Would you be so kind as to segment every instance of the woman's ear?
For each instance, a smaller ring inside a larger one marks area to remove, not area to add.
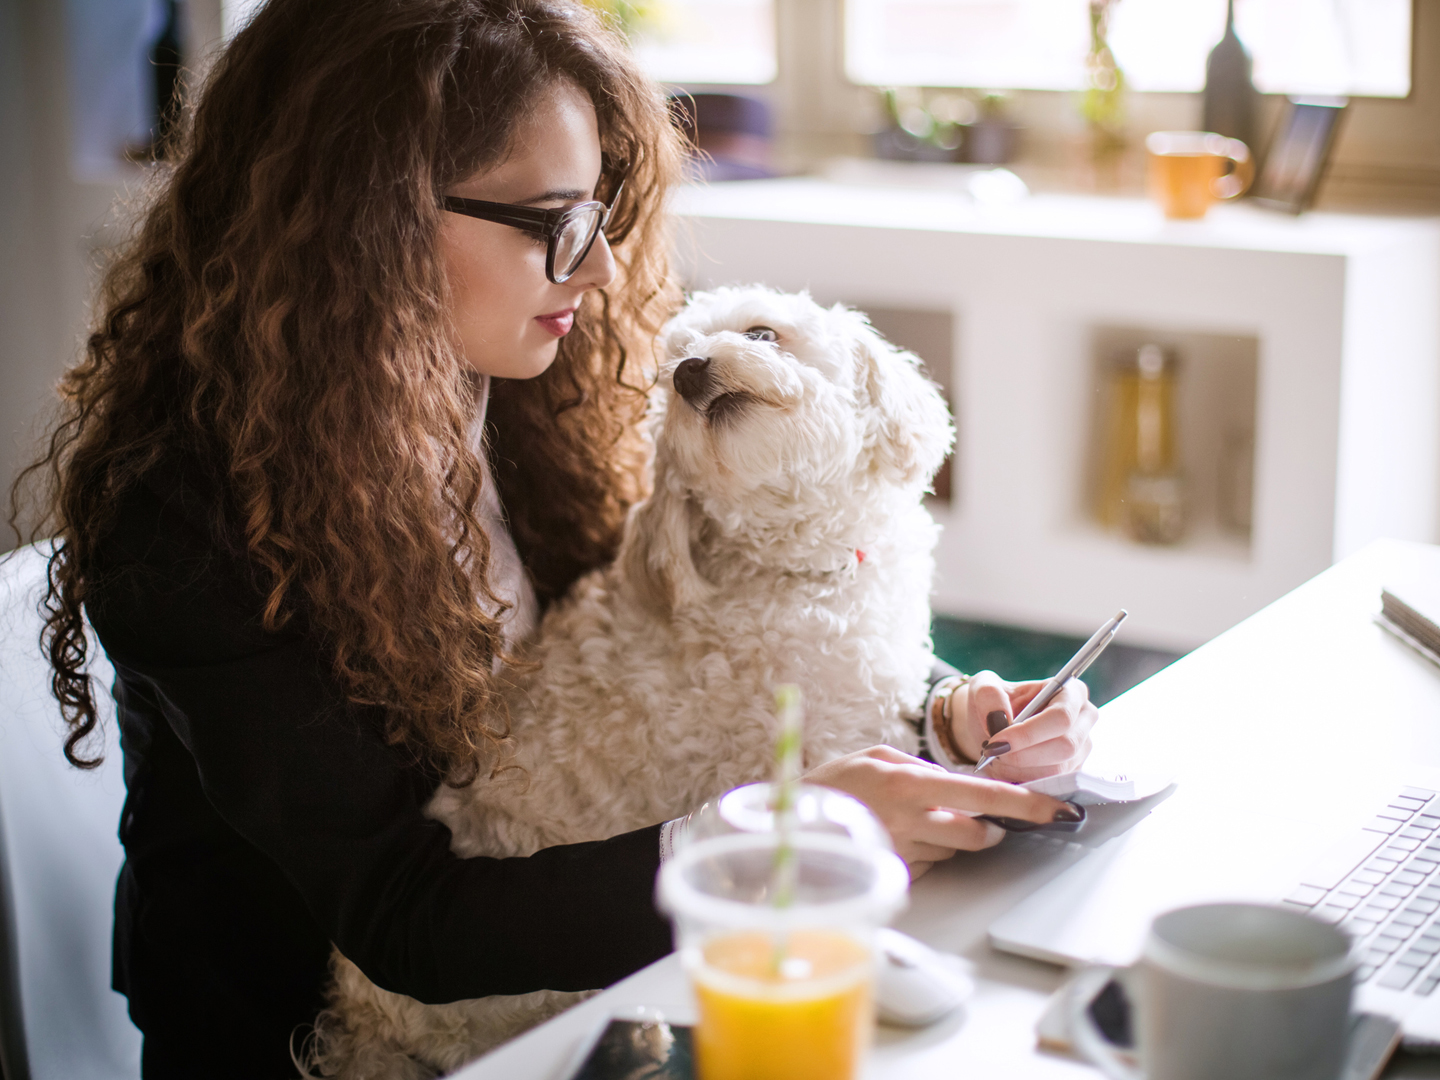
[[[858,369],[857,388],[871,405],[870,434],[873,439],[875,460],[901,484],[931,480],[953,445],[956,433],[947,406],[938,387],[923,373],[919,358],[886,342],[858,313],[846,313],[851,315]]]
[[[667,463],[662,459],[657,459],[654,489],[650,497],[632,512],[626,526],[620,561],[627,580],[651,609],[667,613],[705,600],[711,592],[711,585],[703,579],[694,563],[691,551],[693,505],[682,485],[673,481]]]

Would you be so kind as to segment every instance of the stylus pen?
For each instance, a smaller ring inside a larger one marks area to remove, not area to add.
[[[1106,622],[1048,682],[1014,719],[1012,724],[1019,724],[1044,709],[1062,689],[1070,679],[1079,677],[1103,652],[1114,638],[1120,625],[1127,617],[1129,612],[1122,608],[1116,615]],[[978,774],[1001,755],[983,754],[973,770]],[[997,731],[991,734],[992,741],[998,735]]]

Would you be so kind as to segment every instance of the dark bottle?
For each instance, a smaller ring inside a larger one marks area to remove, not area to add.
[[[1255,151],[1254,134],[1255,92],[1251,81],[1252,61],[1235,32],[1234,0],[1229,0],[1225,33],[1208,57],[1206,69],[1207,75],[1203,98],[1202,129],[1238,139]]]

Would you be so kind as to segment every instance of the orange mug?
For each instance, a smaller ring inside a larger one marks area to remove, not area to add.
[[[1204,216],[1213,200],[1236,198],[1248,189],[1253,178],[1253,162],[1248,148],[1242,141],[1207,132],[1164,131],[1151,133],[1146,139],[1150,196],[1162,207],[1167,219],[1197,219]]]

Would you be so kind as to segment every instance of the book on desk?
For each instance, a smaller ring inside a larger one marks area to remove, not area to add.
[[[1382,609],[1375,619],[1378,624],[1440,668],[1440,582],[1417,580],[1392,584],[1396,587],[1381,589]]]

